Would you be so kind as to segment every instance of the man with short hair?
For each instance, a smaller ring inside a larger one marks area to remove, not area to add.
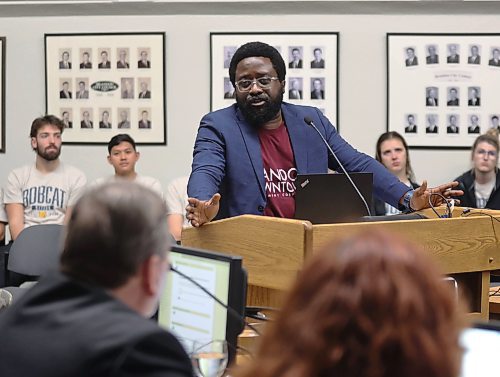
[[[458,46],[455,44],[451,44],[449,45],[448,46],[449,54],[447,58],[447,63],[458,64],[460,61],[460,56],[458,53]]]
[[[4,195],[11,236],[14,241],[21,231],[27,227],[40,224],[63,224],[83,190],[86,183],[86,177],[82,172],[74,167],[62,163],[59,158],[61,150],[62,136],[64,125],[60,119],[52,115],[48,115],[33,120],[30,133],[32,149],[37,153],[35,163],[15,169],[8,175],[8,183]]]
[[[108,129],[112,128],[112,125],[110,121],[109,120],[109,111],[105,110],[102,113],[102,117],[100,122],[99,123],[99,128],[104,129]]]
[[[430,107],[438,106],[437,89],[438,88],[432,87],[431,87],[427,89],[426,106],[432,106]]]
[[[120,113],[120,121],[118,124],[118,129],[126,129],[130,128],[130,122],[128,119],[128,112],[125,110],[121,110]]]
[[[63,119],[62,119],[65,128],[72,128],[72,121],[70,121],[69,112],[67,111],[63,111],[62,115]]]
[[[322,80],[318,78],[314,78],[312,82],[312,89],[310,97],[312,99],[324,99],[325,93],[323,89],[323,85]]]
[[[148,118],[148,111],[144,110],[141,114],[141,118],[138,123],[138,128],[141,129],[150,129],[151,127],[151,122]]]
[[[136,149],[136,144],[133,138],[127,134],[117,134],[111,138],[108,144],[108,154],[107,159],[109,164],[113,166],[115,173],[114,175],[106,178],[100,178],[94,181],[92,185],[100,185],[107,182],[118,181],[133,181],[156,192],[162,199],[164,195],[160,182],[156,179],[152,177],[140,175],[135,170],[136,164],[140,157],[140,153]]]
[[[189,204],[186,208],[188,218],[194,226],[200,226],[216,217],[224,218],[246,214],[293,218],[295,214],[295,181],[297,174],[327,173],[328,169],[339,170],[339,166],[330,155],[320,136],[312,127],[313,123],[341,161],[348,172],[373,172],[374,195],[395,207],[417,210],[429,206],[429,200],[440,203],[442,199],[433,193],[440,193],[446,196],[455,195],[456,190],[450,190],[456,183],[445,184],[429,190],[425,181],[420,188],[414,191],[401,182],[374,159],[356,150],[340,137],[335,128],[317,108],[283,103],[286,80],[286,66],[279,52],[273,47],[261,42],[251,42],[241,46],[234,54],[229,69],[230,80],[236,89],[236,103],[226,108],[207,114],[201,121],[194,147],[192,169],[188,186]]]
[[[468,105],[471,106],[480,106],[480,98],[478,94],[478,89],[475,87],[470,87],[469,90],[469,96]]]
[[[489,60],[489,65],[492,66],[500,66],[500,50],[495,48],[492,52],[492,59]]]
[[[417,131],[417,126],[415,123],[415,116],[412,114],[408,114],[407,119],[408,124],[407,125],[405,128],[405,133],[416,133]]]
[[[461,183],[464,194],[457,197],[460,201],[461,206],[466,207],[496,209],[500,209],[500,177],[497,166],[499,149],[498,138],[488,135],[481,135],[476,138],[471,151],[472,170],[468,170],[455,180]]]
[[[315,59],[311,61],[310,66],[312,69],[321,68],[325,68],[325,62],[323,58],[322,57],[322,52],[321,48],[315,48],[313,52],[314,58]]]
[[[435,45],[429,45],[427,49],[428,51],[428,56],[426,56],[426,64],[438,64],[439,62],[439,57],[437,54]]]
[[[459,106],[458,90],[454,87],[453,87],[449,89],[449,99],[447,102],[447,106]]]
[[[468,58],[468,64],[480,64],[481,58],[479,54],[479,49],[477,45],[472,45],[470,49],[471,49],[471,54]]]
[[[194,377],[190,359],[177,339],[148,318],[155,312],[169,269],[168,251],[170,246],[170,237],[166,223],[166,208],[162,199],[152,191],[131,182],[107,184],[85,193],[76,205],[67,229],[60,265],[60,271],[45,276],[18,301],[0,316],[0,376],[46,377],[89,376]]]
[[[297,48],[293,48],[291,53],[292,55],[292,59],[289,63],[289,68],[302,68],[303,64],[303,62],[301,58],[301,54],[299,49]]]
[[[148,90],[148,84],[146,81],[142,81],[141,80],[140,85],[141,90],[139,94],[139,99],[150,99],[151,97],[151,92],[152,91]]]
[[[408,66],[417,66],[418,64],[418,59],[415,55],[415,51],[414,48],[410,48],[412,47],[406,49],[407,58],[405,61],[405,65]]]
[[[500,131],[499,118],[497,115],[493,115],[491,118],[491,128],[496,129],[498,131]]]
[[[151,66],[150,60],[148,60],[148,52],[144,50],[140,52],[140,56],[141,58],[138,62],[138,68],[150,68]]]
[[[459,133],[459,129],[457,123],[457,116],[453,114],[449,116],[449,124],[447,127],[447,134],[457,134]]]
[[[71,99],[72,97],[72,93],[73,92],[69,91],[69,83],[68,81],[64,81],[62,85],[62,89],[60,92],[60,99]]]
[[[480,132],[479,117],[475,114],[474,114],[470,116],[470,124],[468,128],[468,133],[471,134],[479,134]]]
[[[101,69],[110,69],[111,67],[111,63],[108,59],[108,52],[105,50],[104,49],[101,53],[101,62],[98,64],[98,68]]]
[[[120,69],[125,69],[129,68],[129,64],[127,61],[127,51],[123,49],[122,48],[119,52],[119,59],[117,62],[117,68]]]
[[[69,53],[68,51],[64,51],[62,54],[62,59],[63,60],[59,61],[59,68],[62,69],[71,69],[72,67],[72,65],[70,61],[69,60]]]
[[[76,94],[76,99],[88,99],[89,97],[89,92],[86,88],[86,85],[84,81],[79,81],[79,89],[77,93]]]
[[[92,67],[92,62],[90,61],[90,57],[89,52],[85,51],[82,55],[82,61],[80,64],[80,69],[91,69]]]
[[[83,118],[81,122],[81,128],[88,129],[93,128],[93,122],[90,118],[90,114],[89,111],[85,110],[82,114]]]

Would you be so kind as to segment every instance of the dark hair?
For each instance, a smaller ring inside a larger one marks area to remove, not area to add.
[[[62,120],[59,118],[53,115],[44,115],[46,116],[36,118],[32,123],[30,131],[30,137],[37,137],[38,131],[41,128],[46,125],[51,125],[57,127],[62,134],[65,127],[65,126]]]
[[[500,118],[496,115],[495,115],[493,116],[492,116],[491,120],[496,119],[498,120]]]
[[[249,57],[262,57],[269,58],[273,67],[277,73],[280,82],[285,80],[286,73],[286,69],[284,61],[279,52],[274,47],[262,42],[249,42],[239,47],[234,54],[231,60],[229,68],[229,74],[231,83],[235,86],[236,67],[240,61]]]
[[[328,376],[357,377],[455,377],[459,374],[461,350],[459,336],[465,321],[465,314],[450,288],[441,279],[441,275],[424,252],[393,234],[372,230],[328,246],[312,258],[297,279],[276,321],[268,325],[254,362],[242,373],[242,377],[283,377],[298,376],[319,377]]]
[[[163,200],[151,190],[132,182],[122,181],[101,185],[85,193],[74,207],[67,229],[64,250],[61,257],[61,271],[79,280],[108,289],[112,289],[122,286],[129,278],[135,274],[142,263],[153,255],[166,256],[170,242],[170,238],[166,221],[166,207]]]
[[[127,142],[131,144],[135,152],[136,148],[136,144],[133,138],[128,134],[118,134],[114,136],[113,136],[109,142],[108,145],[108,153],[111,154],[111,152],[112,148],[118,145],[123,142]]]
[[[406,49],[408,50],[406,51],[410,51],[410,49],[413,53],[415,50],[415,49],[411,47],[410,47]]]
[[[403,145],[405,150],[406,156],[406,163],[405,168],[407,177],[411,182],[415,182],[415,178],[413,170],[411,164],[409,152],[409,148],[405,140],[402,135],[397,132],[393,131],[389,131],[381,134],[377,141],[376,146],[376,160],[382,163],[381,144],[385,141],[391,139],[399,139]],[[409,116],[413,116],[411,113]]]

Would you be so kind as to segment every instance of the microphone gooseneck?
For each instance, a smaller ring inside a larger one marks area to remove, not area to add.
[[[368,216],[372,216],[371,212],[367,203],[365,199],[352,179],[340,161],[337,156],[324,137],[315,125],[313,121],[309,116],[304,117],[304,122],[308,125],[315,129],[315,130],[321,138],[324,143],[331,154],[335,159],[342,171],[348,179],[350,183],[362,201],[365,207]]]

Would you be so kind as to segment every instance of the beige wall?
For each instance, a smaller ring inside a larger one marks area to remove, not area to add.
[[[190,167],[192,147],[199,120],[209,109],[210,77],[209,50],[209,32],[214,31],[336,31],[340,32],[339,91],[339,121],[341,135],[360,150],[373,154],[376,138],[386,127],[386,32],[499,32],[500,17],[485,15],[419,15],[405,14],[404,4],[398,3],[400,14],[278,15],[206,15],[112,16],[4,17],[0,6],[0,35],[7,37],[6,139],[8,152],[0,155],[0,184],[4,185],[9,171],[13,168],[33,160],[27,136],[32,119],[44,113],[45,105],[44,61],[44,33],[68,33],[136,31],[166,31],[167,91],[166,95],[168,146],[141,146],[142,157],[138,169],[141,173],[158,177],[164,186],[174,177],[188,173]],[[413,165],[418,179],[428,178],[432,184],[452,179],[469,167],[469,153],[465,151],[430,151],[416,150],[411,152]],[[81,168],[91,180],[112,172],[105,160],[106,146],[63,146],[62,159]],[[315,13],[313,5],[310,13]]]

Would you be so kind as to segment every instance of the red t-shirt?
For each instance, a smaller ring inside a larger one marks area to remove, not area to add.
[[[295,182],[297,175],[296,167],[292,148],[287,129],[283,121],[278,128],[269,130],[264,128],[259,131],[259,137],[264,168],[265,188],[267,200],[267,204],[263,215],[270,216],[288,218],[293,218],[295,213]]]

